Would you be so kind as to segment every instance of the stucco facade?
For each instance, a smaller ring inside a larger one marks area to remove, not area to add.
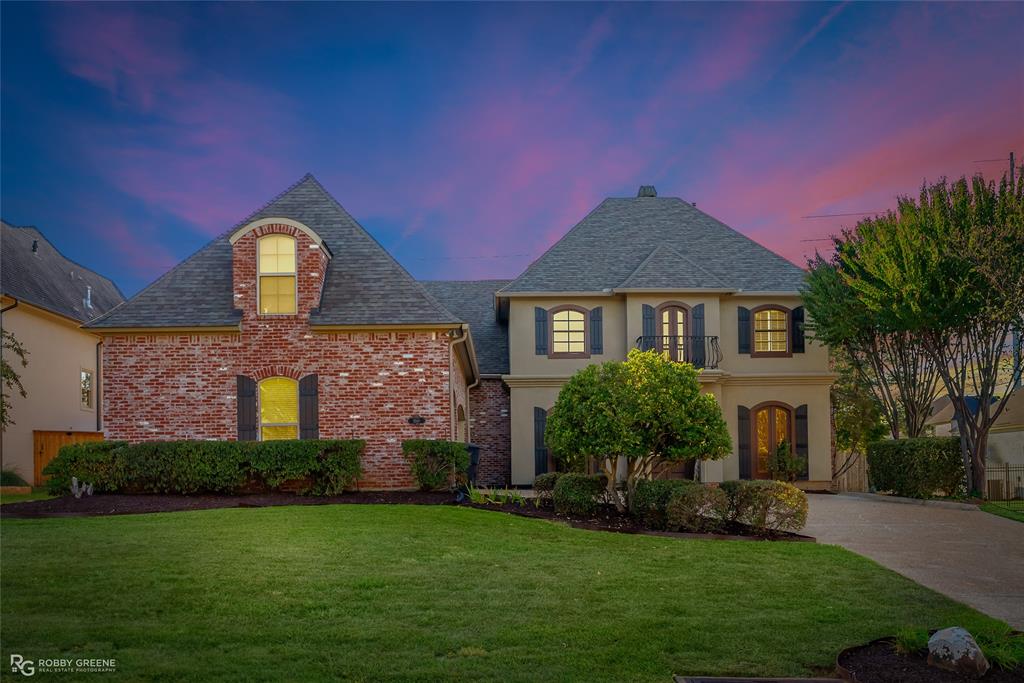
[[[101,337],[82,330],[78,321],[57,315],[23,302],[14,305],[14,300],[4,296],[3,307],[15,306],[3,312],[1,324],[4,330],[12,333],[28,352],[28,365],[22,368],[19,361],[5,348],[2,356],[19,373],[27,394],[25,398],[12,391],[10,415],[14,423],[3,432],[1,453],[3,468],[13,468],[28,483],[33,484],[33,431],[97,431],[100,414],[97,394],[99,385],[98,346]],[[82,405],[81,374],[83,370],[91,373],[95,381],[91,407]]]

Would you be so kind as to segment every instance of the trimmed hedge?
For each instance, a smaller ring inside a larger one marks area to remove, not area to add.
[[[701,484],[692,480],[672,479],[643,479],[636,482],[634,492],[630,502],[630,512],[641,524],[651,529],[665,529],[667,521],[667,506],[674,494],[682,489],[695,487],[704,488]]]
[[[450,487],[454,484],[465,482],[470,467],[470,456],[466,443],[440,440],[417,439],[404,441],[402,445],[403,454],[409,462],[414,477],[422,490],[433,490]]]
[[[726,496],[725,507],[725,520],[746,525],[752,528],[756,533],[764,535],[780,531],[798,531],[805,526],[808,509],[807,494],[790,483],[772,480],[743,480],[723,482],[719,487]]]
[[[869,478],[872,486],[878,491],[890,491],[896,495],[915,498],[928,498],[940,491],[949,497],[965,494],[965,474],[958,437],[923,437],[907,439],[878,441],[869,445],[867,450]]]
[[[297,491],[317,495],[333,495],[353,486],[361,475],[361,458],[365,443],[360,440],[289,440],[258,442],[216,441],[160,441],[131,444],[123,442],[86,442],[65,446],[44,470],[50,478],[47,484],[49,492],[59,495],[68,493],[73,477],[93,485],[96,492],[152,493],[192,494],[197,493],[236,493],[254,488],[274,490],[286,482],[298,482]]]
[[[592,515],[597,510],[600,498],[604,493],[607,481],[606,477],[600,474],[590,475],[579,473],[566,473],[558,477],[552,492],[552,497],[556,511],[563,514],[582,516]]]
[[[671,531],[677,531],[699,533],[713,533],[721,530],[726,520],[729,507],[728,498],[725,492],[719,488],[706,486],[697,482],[687,482],[688,486],[676,488],[666,506],[666,528]]]
[[[533,483],[533,488],[538,499],[541,503],[546,504],[552,501],[553,492],[558,480],[562,476],[563,472],[551,472],[542,474],[536,476]]]
[[[28,486],[27,482],[13,469],[0,469],[0,486]]]

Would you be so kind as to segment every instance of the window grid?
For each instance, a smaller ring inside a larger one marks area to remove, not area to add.
[[[552,318],[552,352],[556,354],[571,353],[586,354],[586,342],[585,313],[575,310],[563,310],[553,313]]]
[[[259,298],[259,314],[296,314],[296,244],[294,238],[286,235],[274,234],[261,237],[258,242]]]
[[[784,353],[788,351],[787,328],[787,313],[779,309],[767,309],[756,312],[754,316],[754,332],[755,352],[764,353],[779,352]]]

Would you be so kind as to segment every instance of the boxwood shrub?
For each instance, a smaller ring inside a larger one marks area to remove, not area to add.
[[[928,498],[940,492],[951,497],[965,494],[965,472],[961,455],[959,439],[955,437],[923,437],[898,440],[884,440],[869,445],[867,450],[869,479],[875,490],[890,491],[896,495],[915,498]]]
[[[554,489],[558,479],[562,476],[563,472],[548,472],[536,476],[533,483],[533,488],[538,500],[543,504],[547,504],[551,502]]]
[[[93,485],[95,492],[195,494],[200,493],[237,493],[248,490],[276,490],[286,482],[294,482],[293,490],[318,495],[333,495],[352,487],[361,475],[361,458],[365,443],[360,440],[289,440],[258,442],[217,441],[159,441],[130,444],[123,442],[87,442],[65,446],[43,472],[50,477],[46,485],[51,493],[59,495],[69,493],[72,477]]]
[[[465,443],[440,440],[417,439],[404,441],[402,445],[403,452],[410,465],[412,473],[421,490],[435,490],[450,487],[454,484],[463,483],[467,478],[470,462],[470,455]]]
[[[707,486],[696,482],[688,481],[686,486],[676,488],[671,495],[665,509],[666,528],[671,531],[702,533],[713,533],[721,530],[726,521],[729,508],[727,495],[721,488]]]
[[[719,487],[726,496],[724,503],[725,521],[743,524],[752,528],[756,533],[764,535],[781,531],[798,531],[806,525],[808,505],[806,493],[790,483],[771,480],[724,481]]]
[[[652,480],[637,480],[630,504],[630,512],[641,524],[651,529],[665,529],[667,520],[666,514],[668,502],[676,492],[685,488],[703,488],[701,484],[692,480],[674,479],[656,479]]]
[[[595,513],[600,500],[604,493],[607,481],[604,475],[597,474],[593,475],[569,472],[558,477],[553,489],[552,496],[556,512],[577,516],[586,516]]]

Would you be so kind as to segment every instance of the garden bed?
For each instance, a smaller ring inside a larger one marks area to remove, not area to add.
[[[353,492],[340,495],[315,497],[284,493],[272,493],[248,495],[230,495],[108,494],[100,494],[76,498],[70,495],[62,497],[0,505],[0,514],[4,517],[34,518],[43,517],[92,516],[138,514],[224,508],[265,507],[295,505],[369,504],[435,505],[454,504],[454,496],[448,492],[389,491],[385,492]]]
[[[669,537],[729,540],[776,540],[816,542],[813,537],[787,532],[777,532],[767,536],[755,534],[750,527],[736,523],[727,524],[722,533],[684,533],[652,530],[645,527],[629,514],[620,512],[612,505],[601,505],[595,514],[587,516],[575,516],[556,513],[550,506],[535,507],[531,502],[521,505],[507,502],[503,504],[482,504],[470,503],[466,505],[477,509],[502,512],[525,517],[542,519],[564,523],[575,528],[623,533],[653,535]]]
[[[873,641],[865,645],[846,649],[837,657],[837,673],[846,680],[855,683],[966,683],[970,682],[993,683],[1020,683],[1024,678],[1024,670],[1009,671],[993,666],[983,678],[976,679],[934,667],[927,663],[927,650],[903,655],[897,651],[892,640],[887,638]]]

